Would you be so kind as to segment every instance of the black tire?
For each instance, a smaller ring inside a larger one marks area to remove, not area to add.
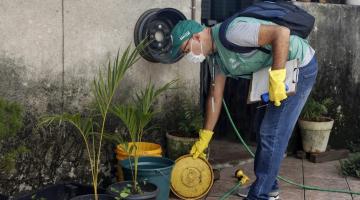
[[[151,62],[159,63],[172,63],[176,62],[184,56],[180,54],[174,59],[170,57],[170,51],[172,46],[171,37],[170,38],[172,28],[181,20],[186,20],[186,17],[179,11],[175,9],[171,8],[166,8],[162,9],[156,8],[145,11],[140,17],[137,22],[135,26],[134,33],[134,42],[137,47],[143,40],[148,39],[153,40],[150,44],[144,48],[144,51],[140,53],[143,58]],[[161,40],[156,39],[156,33],[163,35]]]
[[[150,9],[144,12],[139,18],[136,24],[135,23],[134,34],[134,40],[135,46],[138,46],[143,39],[146,39],[140,35],[143,32],[146,21],[148,20],[150,16],[154,15],[159,10],[161,9],[157,8],[153,8],[155,9]],[[145,51],[141,51],[140,54],[143,58],[151,62],[158,63],[152,56]]]

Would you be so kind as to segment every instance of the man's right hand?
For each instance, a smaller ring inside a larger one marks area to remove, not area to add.
[[[200,129],[199,134],[199,139],[192,147],[190,153],[193,157],[193,158],[197,158],[200,157],[206,159],[206,155],[204,152],[208,146],[208,145],[211,140],[213,133],[214,135],[213,131],[208,130]]]

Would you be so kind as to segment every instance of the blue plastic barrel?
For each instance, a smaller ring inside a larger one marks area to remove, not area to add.
[[[166,158],[160,157],[140,157],[138,161],[138,181],[145,180],[154,184],[160,189],[160,192],[156,199],[157,200],[168,200],[169,198],[170,188],[171,172],[174,165],[174,161]],[[132,180],[132,176],[131,167],[133,168],[133,159],[130,168],[130,162],[128,158],[124,160],[120,161],[120,165],[122,166],[125,180]]]

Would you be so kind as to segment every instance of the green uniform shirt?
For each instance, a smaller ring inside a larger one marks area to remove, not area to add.
[[[216,24],[212,29],[212,35],[217,49],[217,53],[215,55],[215,60],[220,67],[220,70],[227,76],[232,77],[236,77],[251,78],[251,74],[256,71],[263,68],[271,66],[273,62],[272,54],[268,54],[263,52],[259,50],[255,50],[251,52],[247,53],[239,53],[231,51],[224,47],[221,43],[219,39],[219,29],[221,24]],[[313,51],[309,44],[307,40],[299,37],[295,35],[290,35],[289,47],[288,60],[299,59],[302,66],[306,64],[312,59]],[[239,17],[229,24],[228,30],[230,29],[239,22],[253,23],[264,24],[275,24],[271,22],[248,17]],[[271,50],[271,45],[265,45],[264,48]]]

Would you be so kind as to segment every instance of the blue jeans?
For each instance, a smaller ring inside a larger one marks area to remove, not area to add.
[[[276,178],[288,144],[291,135],[298,118],[315,82],[317,73],[317,62],[315,56],[313,57],[309,64],[299,69],[299,73],[296,94],[282,101],[280,107],[275,107],[272,102],[267,106],[263,120],[261,124],[257,139],[257,148],[255,158],[254,169],[256,177],[255,181],[251,186],[250,190],[247,197],[248,200],[268,200],[270,192],[278,189],[278,184]]]

